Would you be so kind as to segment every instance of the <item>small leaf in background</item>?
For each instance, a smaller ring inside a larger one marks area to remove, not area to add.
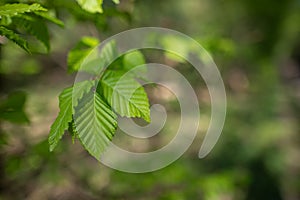
[[[24,111],[24,105],[26,101],[26,94],[23,92],[16,92],[9,94],[9,95],[6,99],[2,100],[1,99],[0,108],[0,119],[8,121],[15,123],[29,123],[29,120],[25,112]]]
[[[117,127],[116,115],[98,93],[94,91],[90,91],[88,94],[84,95],[82,99],[79,101],[78,105],[75,110],[74,118],[78,138],[79,138],[82,144],[88,152],[98,160],[100,159],[100,155],[105,149],[114,135],[115,131]]]
[[[165,57],[176,62],[184,63],[186,58],[188,57],[189,50],[192,49],[191,45],[187,43],[187,41],[177,36],[167,36],[169,37],[165,37],[161,38],[161,43],[165,49],[176,49],[179,54],[172,52],[168,51],[164,51]]]
[[[19,3],[17,4],[6,4],[2,6],[0,6],[0,18],[4,17],[2,16],[6,16],[10,17],[18,15],[24,13],[32,12],[37,11],[46,11],[48,10],[44,8],[39,4],[35,3],[30,5],[26,4]]]
[[[90,37],[83,37],[80,41],[70,52],[68,56],[68,69],[69,73],[78,71],[82,71],[97,75],[107,68],[108,66],[118,55],[117,49],[116,48],[115,41],[110,41],[104,44],[100,51],[98,46],[99,42],[96,38]]]
[[[10,40],[14,42],[19,46],[29,53],[30,53],[30,50],[29,50],[27,41],[18,35],[18,34],[11,30],[4,27],[5,26],[0,26],[0,35],[4,36]]]
[[[83,37],[75,47],[69,52],[67,61],[68,65],[68,72],[71,73],[78,71],[80,69],[81,65],[84,60],[99,43],[99,41],[97,38],[89,37]]]
[[[132,117],[141,117],[148,122],[150,122],[150,112],[148,99],[147,95],[142,86],[135,80],[131,76],[126,76],[126,78],[121,78],[123,73],[115,71],[107,70],[100,81],[99,89],[113,109],[121,116]]]
[[[118,53],[116,47],[115,41],[111,40],[103,45],[93,49],[84,60],[80,68],[80,71],[83,71],[88,72],[92,74],[98,75],[102,73],[114,60],[116,57],[117,59]]]
[[[103,1],[101,0],[76,0],[83,10],[87,11],[91,13],[101,13],[103,12],[102,5]]]
[[[144,65],[145,63],[145,59],[143,55],[140,51],[136,50],[131,52],[130,52],[124,55],[123,62],[123,67],[125,71],[128,71],[134,68],[140,66],[136,71],[135,69],[133,73],[139,77],[142,77],[147,71],[147,67],[145,66],[141,66],[139,65]]]
[[[128,53],[124,55],[123,64],[124,62],[124,68],[129,69],[133,68],[137,66],[145,64],[145,59],[142,53],[141,52],[136,50],[137,51],[133,51]]]

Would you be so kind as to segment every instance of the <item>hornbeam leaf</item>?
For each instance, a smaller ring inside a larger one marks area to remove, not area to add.
[[[115,71],[107,70],[100,81],[100,90],[103,94],[107,101],[110,105],[120,116],[133,117],[141,117],[148,122],[150,121],[150,113],[149,104],[146,92],[145,92],[143,87],[135,80],[131,77],[121,78],[123,73]]]
[[[82,71],[87,72],[91,74],[101,74],[105,69],[118,55],[115,42],[114,40],[110,41],[102,45],[101,51],[99,48],[94,48],[99,45],[99,41],[97,38],[89,37],[83,37],[79,42],[70,52],[68,56],[68,70],[70,73],[78,71]]]
[[[49,137],[48,140],[50,147],[50,151],[53,151],[56,146],[62,137],[64,133],[68,128],[69,124],[72,120],[72,95],[73,89],[74,88],[71,87],[64,89],[60,95],[59,96],[59,105],[60,111],[56,119],[52,125],[50,131]]]
[[[99,44],[99,40],[97,38],[89,37],[83,37],[73,49],[69,52],[67,61],[68,65],[68,72],[70,73],[78,71],[80,69],[81,65],[86,57],[90,54],[95,47]]]
[[[75,83],[73,87],[73,99],[72,104],[73,102],[73,107],[74,108],[76,107],[78,103],[78,100],[82,99],[85,93],[89,93],[87,92],[91,91],[92,87],[95,86],[95,81],[93,80],[85,80],[87,81],[83,81]],[[73,108],[73,113],[74,111],[75,110]]]
[[[105,149],[109,143],[113,136],[117,127],[116,115],[107,104],[96,91],[90,91],[89,93],[85,94],[78,104],[75,109],[74,119],[76,130],[77,136],[87,151],[98,160],[100,159],[100,155]]]
[[[60,111],[56,119],[52,125],[50,131],[49,137],[48,140],[50,147],[50,151],[53,151],[56,146],[62,137],[64,133],[68,128],[69,127],[70,129],[70,123],[73,127],[73,124],[71,124],[72,120],[72,115],[74,112],[74,107],[78,104],[78,100],[82,98],[83,98],[84,94],[85,93],[89,92],[94,85],[94,81],[85,81],[81,82],[75,83],[73,87],[65,88],[59,96],[59,105]]]
[[[134,74],[132,75],[135,76],[138,78],[146,79],[144,77],[147,71],[147,68],[145,64],[146,63],[145,60],[144,56],[140,51],[136,50],[125,54],[123,58],[123,70],[126,72],[130,71]],[[135,69],[132,71],[130,70]],[[137,67],[139,68],[136,68]]]

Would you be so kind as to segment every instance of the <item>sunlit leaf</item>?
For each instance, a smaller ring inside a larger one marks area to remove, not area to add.
[[[101,73],[113,60],[113,59],[117,57],[117,52],[115,42],[111,41],[104,44],[102,48],[98,47],[99,42],[96,38],[90,37],[83,37],[80,41],[70,52],[68,56],[68,70],[70,73],[78,71],[82,71],[97,75]]]
[[[114,71],[107,70],[104,75],[100,81],[99,89],[100,89],[107,101],[111,106],[120,116],[133,117],[141,117],[149,122],[150,120],[150,115],[149,104],[146,92],[145,92],[143,87],[135,80],[131,77],[121,78],[123,74],[118,72]]]
[[[90,91],[89,93],[85,95],[79,102],[78,106],[76,107],[74,117],[75,121],[76,131],[81,142],[87,151],[94,157],[99,160],[101,154],[105,149],[114,135],[117,125],[116,116],[107,103],[102,99],[98,93],[94,91]]]
[[[103,4],[102,0],[76,0],[78,3],[82,8],[83,9],[91,13],[102,13],[103,11],[102,6],[102,2]]]
[[[78,71],[80,69],[81,65],[84,60],[99,43],[99,40],[95,38],[91,37],[83,37],[75,47],[69,52],[67,61],[68,65],[68,72],[70,73]]]
[[[77,83],[76,83],[73,87],[65,88],[59,96],[59,105],[60,111],[56,119],[52,125],[50,131],[49,137],[48,139],[50,147],[50,151],[53,151],[59,141],[62,137],[64,133],[68,128],[72,120],[73,110],[73,106],[74,108],[77,104],[79,99],[83,98],[84,93],[88,92],[92,87],[94,82],[90,81],[85,81]]]
[[[50,131],[50,132],[48,140],[50,147],[50,151],[53,151],[56,146],[62,137],[64,133],[68,128],[69,124],[72,120],[72,93],[73,89],[74,88],[70,87],[62,91],[62,92],[59,96],[59,105],[60,111],[56,119],[52,125]]]
[[[125,71],[129,71],[134,68],[137,67],[136,70],[133,71],[134,74],[141,77],[142,76],[147,72],[147,69],[145,65],[144,64],[146,63],[143,54],[139,51],[135,50],[137,51],[133,51],[124,55],[123,62],[123,68]]]

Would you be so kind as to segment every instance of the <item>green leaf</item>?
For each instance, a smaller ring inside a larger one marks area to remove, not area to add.
[[[3,16],[0,21],[0,25],[8,26],[9,25],[13,22],[12,21],[11,17],[7,16]]]
[[[14,17],[14,23],[20,28],[24,29],[27,33],[32,35],[36,37],[37,41],[38,39],[46,48],[48,52],[50,48],[50,45],[49,40],[50,40],[49,36],[48,29],[45,23],[40,19],[29,16],[21,15],[23,16],[18,17]]]
[[[171,60],[182,63],[185,63],[185,59],[183,58],[187,58],[189,53],[189,49],[193,49],[195,45],[187,43],[187,41],[186,40],[181,38],[182,37],[174,36],[169,36],[167,37],[162,37],[161,39],[161,43],[165,49],[176,49],[178,53],[176,53],[169,51],[164,51],[165,57]]]
[[[145,92],[143,87],[135,80],[131,77],[127,76],[126,78],[121,78],[123,74],[122,72],[107,70],[100,81],[100,90],[103,94],[107,101],[110,105],[120,116],[133,117],[141,117],[148,122],[150,121],[150,113],[149,104],[146,92]]]
[[[103,0],[76,0],[79,5],[80,5],[82,9],[91,13],[102,13],[103,11],[102,6]]]
[[[26,94],[23,92],[13,92],[15,93],[11,93],[6,99],[2,100],[1,99],[0,108],[0,119],[6,120],[15,123],[29,123],[29,120],[25,112],[24,111],[24,105],[26,101]]]
[[[56,119],[52,125],[50,131],[49,137],[48,139],[50,147],[50,151],[53,151],[56,146],[66,130],[67,130],[72,120],[72,115],[74,111],[74,107],[78,105],[78,100],[82,98],[86,92],[90,91],[91,89],[94,85],[94,81],[85,81],[81,82],[75,83],[73,87],[65,88],[59,96],[59,105],[60,111]]]
[[[104,60],[105,64],[106,65],[111,64],[111,63],[113,60],[114,59],[118,56],[118,50],[117,52],[116,42],[113,40],[108,41],[110,42],[105,43],[101,50],[100,55],[101,59]]]
[[[35,12],[33,13],[55,24],[59,26],[64,27],[64,23],[53,15],[52,16],[50,12],[43,12],[37,11],[39,12]]]
[[[112,0],[115,4],[119,4],[121,2],[118,0]]]
[[[64,89],[60,95],[59,96],[59,105],[60,111],[56,119],[52,125],[50,131],[49,137],[48,140],[50,147],[50,151],[53,151],[56,146],[62,137],[64,133],[68,128],[69,124],[72,120],[72,97],[73,87],[69,87],[69,88]]]
[[[20,3],[18,4],[6,4],[2,6],[0,6],[0,18],[2,18],[4,16],[15,16],[24,13],[32,12],[37,11],[47,11],[47,9],[43,8],[41,5],[36,3],[31,5],[26,4],[22,4]]]
[[[30,50],[29,50],[27,41],[25,40],[16,33],[13,31],[8,29],[3,26],[0,26],[0,35],[4,36],[10,40],[14,42],[22,48],[29,53],[30,53]]]
[[[84,60],[99,43],[99,40],[95,38],[91,37],[83,37],[75,47],[69,52],[67,61],[68,67],[68,72],[70,73],[78,71],[80,69],[81,65]]]
[[[124,55],[123,62],[123,68],[125,71],[125,72],[129,71],[134,68],[137,67],[139,67],[132,71],[133,74],[138,77],[143,77],[143,75],[147,72],[147,68],[145,64],[145,59],[143,55],[140,51],[136,50],[131,52],[130,52]],[[140,66],[143,65],[145,65],[144,66]]]
[[[73,87],[73,108],[75,108],[78,104],[78,100],[83,98],[84,94],[89,92],[95,85],[95,81],[93,80],[85,80],[87,81],[83,81],[75,83]]]
[[[99,45],[99,41],[95,38],[89,37],[84,37],[70,52],[68,56],[68,71],[71,73],[77,71],[83,71],[98,75],[110,64],[117,55],[117,51],[115,41],[110,41],[104,44],[101,50],[95,47]]]
[[[100,96],[97,92],[92,91],[87,94],[83,96],[75,110],[75,114],[74,116],[76,129],[78,137],[85,148],[92,156],[99,160],[101,154],[105,149],[114,135],[117,126],[116,115],[107,104]]]
[[[130,69],[135,67],[141,65],[145,64],[145,59],[142,53],[141,52],[136,50],[137,51],[128,52],[130,53],[125,54],[123,60],[124,68],[126,69]]]

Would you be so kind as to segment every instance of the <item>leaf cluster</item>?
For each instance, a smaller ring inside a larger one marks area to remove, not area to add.
[[[59,96],[59,105],[60,111],[51,128],[49,137],[50,151],[54,150],[66,130],[68,129],[74,139],[78,138],[86,150],[99,161],[101,155],[112,139],[115,133],[117,126],[117,115],[124,117],[139,117],[148,122],[150,121],[150,114],[148,98],[143,86],[137,80],[138,76],[130,71],[134,67],[145,63],[143,55],[138,51],[131,52],[118,58],[115,62],[111,63],[118,54],[114,41],[111,41],[105,44],[100,52],[98,49],[99,42],[96,38],[84,37],[70,52],[68,56],[68,70],[70,73],[80,71],[89,73],[94,75],[92,79],[75,83],[74,85],[63,90]]]

